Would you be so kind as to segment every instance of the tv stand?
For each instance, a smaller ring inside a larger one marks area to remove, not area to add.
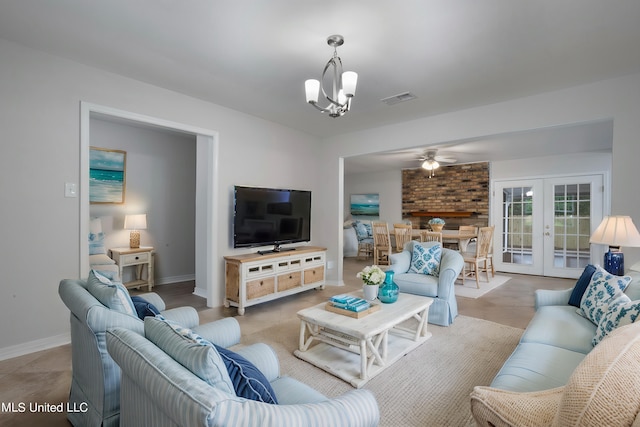
[[[279,246],[281,245],[276,244],[272,250],[256,251],[260,255],[265,255],[269,254],[285,252],[290,251],[295,251],[296,249],[295,247],[291,247],[283,248]]]
[[[239,315],[243,315],[246,307],[312,289],[319,288],[323,289],[325,284],[325,269],[326,247],[301,246],[296,248],[279,249],[284,252],[271,251],[264,254],[251,253],[232,256],[225,256],[225,307],[236,306]]]

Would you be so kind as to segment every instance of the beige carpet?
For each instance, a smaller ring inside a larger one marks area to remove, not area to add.
[[[434,336],[422,345],[366,384],[363,388],[371,390],[376,396],[381,412],[381,426],[475,426],[470,412],[469,395],[475,385],[488,385],[504,362],[514,349],[523,331],[518,329],[471,317],[458,316],[451,327],[427,326]],[[280,357],[281,374],[290,376],[310,385],[327,396],[333,397],[353,389],[349,384],[295,357],[292,352],[298,347],[299,322],[293,320],[242,338],[244,343],[265,342],[272,346]]]
[[[466,278],[463,285],[460,279],[456,280],[455,291],[456,296],[459,296],[476,299],[493,290],[510,280],[510,277],[497,275],[490,277],[490,281],[486,282],[486,276],[481,273],[479,283],[480,288],[478,288],[474,277]]]

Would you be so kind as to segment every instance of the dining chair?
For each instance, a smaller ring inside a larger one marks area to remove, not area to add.
[[[434,241],[442,243],[442,232],[437,232],[426,230],[421,230],[420,232],[420,236],[421,242],[427,242]]]
[[[358,248],[356,256],[359,260],[362,255],[366,259],[373,256],[373,249],[374,243],[370,224],[367,224],[360,221],[355,221],[353,225],[355,231],[358,244]]]
[[[387,222],[372,222],[372,226],[374,242],[374,263],[377,265],[389,265],[389,256],[392,252],[391,248],[391,244],[388,226]]]
[[[462,241],[458,241],[458,250],[465,252],[475,252],[475,246],[470,247],[470,244],[475,243],[477,239],[473,238]],[[458,230],[459,234],[468,234],[466,233],[477,235],[478,231],[478,227],[476,226],[461,225]]]
[[[462,272],[462,280],[463,284],[467,275],[472,273],[475,275],[476,285],[479,289],[479,275],[482,270],[487,274],[487,283],[490,280],[489,275],[487,261],[488,263],[488,255],[492,242],[494,230],[494,226],[487,227],[481,227],[478,232],[476,245],[475,246],[475,252],[462,252],[464,263]],[[467,273],[467,267],[473,266],[473,270]]]
[[[394,229],[395,241],[395,246],[396,252],[402,252],[404,245],[408,242],[412,240],[412,226],[408,224],[397,223],[399,224],[393,224]]]

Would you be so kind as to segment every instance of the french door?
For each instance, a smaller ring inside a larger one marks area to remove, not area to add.
[[[494,239],[494,260],[496,269],[507,272],[560,277],[578,277],[586,265],[593,259],[602,258],[603,249],[597,245],[592,248],[589,242],[590,235],[600,223],[603,213],[603,199],[602,195],[603,181],[602,175],[591,175],[511,181],[494,182],[493,215],[496,225]]]

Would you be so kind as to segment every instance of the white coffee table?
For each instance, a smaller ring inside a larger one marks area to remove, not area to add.
[[[357,388],[361,387],[367,382],[403,356],[419,346],[432,336],[427,330],[428,309],[434,300],[431,298],[401,293],[397,301],[391,304],[383,304],[377,301],[381,306],[380,310],[358,319],[327,311],[324,303],[299,311],[297,314],[301,321],[299,343],[299,349],[294,351],[295,356],[312,364],[342,379]],[[362,291],[351,294],[362,298]]]

